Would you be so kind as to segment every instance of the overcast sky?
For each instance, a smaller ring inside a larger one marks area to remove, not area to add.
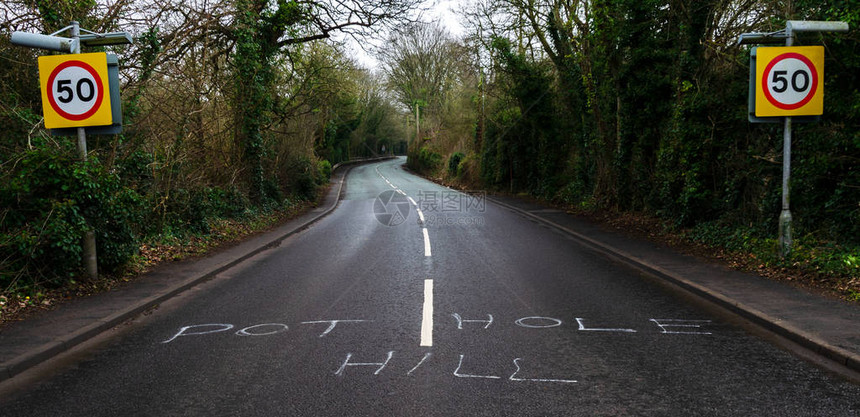
[[[460,36],[464,34],[465,30],[461,23],[456,13],[456,9],[462,2],[454,0],[429,0],[422,4],[430,9],[424,15],[422,20],[427,21],[439,20],[444,27],[455,36]],[[352,39],[347,38],[347,47],[351,51],[352,55],[361,65],[370,69],[374,69],[379,68],[379,62]],[[373,42],[370,40],[363,40],[366,42]]]
[[[431,18],[438,18],[448,29],[453,35],[458,36],[463,35],[465,30],[461,23],[456,9],[459,4],[463,3],[459,1],[447,0],[436,1],[435,5],[431,10]]]

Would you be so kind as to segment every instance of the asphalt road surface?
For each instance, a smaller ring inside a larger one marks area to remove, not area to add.
[[[860,415],[860,387],[830,374],[661,289],[630,270],[588,250],[563,235],[475,196],[452,191],[403,171],[401,159],[352,168],[342,203],[333,213],[305,231],[183,295],[55,365],[39,380],[33,378],[0,401],[0,416],[209,416],[463,416],[636,415],[841,416]]]

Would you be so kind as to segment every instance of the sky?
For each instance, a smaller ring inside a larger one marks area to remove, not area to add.
[[[460,22],[456,12],[457,6],[463,2],[453,0],[428,0],[422,4],[429,9],[424,15],[422,21],[428,21],[439,20],[444,27],[455,36],[460,36],[465,34],[465,29]],[[369,52],[364,50],[355,40],[347,37],[346,41],[348,49],[352,52],[352,56],[363,66],[370,69],[376,69],[380,68],[380,64]],[[373,43],[373,41],[367,40],[361,40],[365,42]]]
[[[458,4],[462,3],[458,1],[448,0],[443,0],[441,1],[437,1],[431,10],[430,15],[436,18],[439,18],[443,25],[455,36],[460,36],[465,33],[465,29],[461,23],[456,9]]]

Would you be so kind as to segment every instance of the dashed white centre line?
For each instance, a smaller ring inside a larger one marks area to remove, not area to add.
[[[420,346],[425,347],[432,347],[433,343],[432,337],[433,329],[433,279],[425,279],[424,284],[424,301],[422,315]],[[377,165],[376,170],[377,174],[394,190],[402,195],[407,197],[411,204],[415,207],[423,226],[425,222],[425,218],[416,201],[401,190],[387,178],[379,172],[379,168]],[[422,227],[424,241],[425,257],[431,257],[431,249],[428,231],[426,227]],[[422,362],[427,359],[426,355]],[[358,366],[364,364],[354,364]],[[349,361],[349,355],[346,360]],[[342,372],[342,368],[338,372]]]
[[[424,300],[422,318],[420,347],[431,347],[433,344],[432,338],[433,326],[433,279],[426,279],[424,282]],[[425,237],[426,235],[426,228],[425,230]]]
[[[426,258],[431,256],[431,249],[428,231],[427,228],[422,228],[424,240],[425,254]]]
[[[407,196],[408,199],[415,208],[418,215],[422,224],[426,223],[425,220],[423,213],[416,201],[411,197]]]

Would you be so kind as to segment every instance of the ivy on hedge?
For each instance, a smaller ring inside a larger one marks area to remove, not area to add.
[[[3,209],[0,226],[0,287],[5,288],[18,279],[17,285],[32,284],[37,280],[53,282],[75,275],[82,265],[82,236],[87,231],[95,229],[100,270],[110,273],[118,271],[137,252],[139,232],[135,228],[141,224],[144,214],[141,196],[133,190],[124,186],[117,175],[104,169],[96,158],[83,163],[68,154],[38,149],[25,152],[0,187],[0,205]],[[27,276],[31,283],[21,283],[18,276]]]

